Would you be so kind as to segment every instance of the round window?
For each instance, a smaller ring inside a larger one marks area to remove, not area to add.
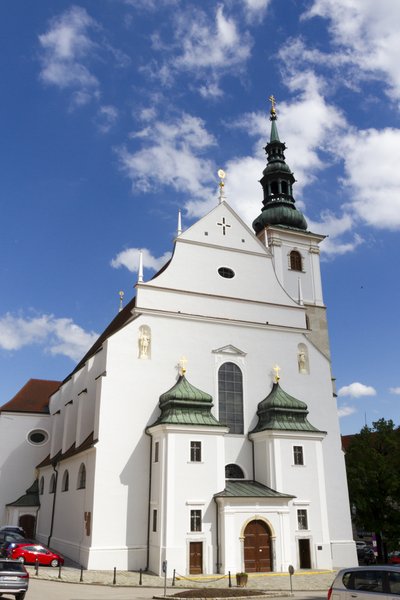
[[[220,267],[218,270],[218,272],[221,277],[228,278],[232,278],[236,275],[235,274],[233,270],[227,267]]]
[[[32,430],[28,435],[28,441],[32,444],[37,445],[41,445],[48,441],[48,435],[46,431],[42,430]]]

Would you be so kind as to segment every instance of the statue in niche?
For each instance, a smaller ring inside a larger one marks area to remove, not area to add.
[[[150,346],[151,340],[150,335],[150,331],[147,327],[143,327],[140,329],[139,344],[139,359],[148,359],[150,356]]]
[[[298,354],[298,363],[299,373],[304,374],[308,374],[307,357],[306,351],[302,348],[300,348]]]

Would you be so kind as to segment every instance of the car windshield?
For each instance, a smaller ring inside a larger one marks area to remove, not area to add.
[[[24,571],[24,568],[22,564],[17,562],[1,561],[0,564],[0,572],[3,571]]]

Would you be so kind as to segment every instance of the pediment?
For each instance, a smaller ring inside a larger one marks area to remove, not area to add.
[[[216,349],[212,351],[213,353],[218,354],[242,356],[246,356],[247,353],[239,349],[232,345],[226,345],[226,346]]]

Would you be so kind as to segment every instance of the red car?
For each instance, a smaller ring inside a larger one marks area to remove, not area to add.
[[[41,544],[23,542],[13,544],[13,546],[8,548],[8,558],[22,562],[35,564],[37,559],[40,565],[49,565],[53,567],[64,564],[64,558],[57,553]]]
[[[400,552],[396,551],[391,553],[390,552],[388,559],[389,564],[400,564]]]

